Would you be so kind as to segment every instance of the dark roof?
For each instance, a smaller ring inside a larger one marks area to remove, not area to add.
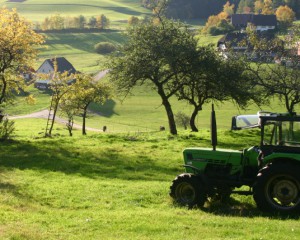
[[[258,14],[260,15],[253,15],[252,23],[257,26],[259,25],[268,26],[276,26],[277,24],[277,22],[276,15],[264,15]]]
[[[248,23],[251,23],[255,25],[256,26],[260,25],[261,26],[276,26],[277,24],[277,22],[276,15],[271,15],[253,14],[233,14],[231,17],[231,23],[235,26],[246,27]]]
[[[46,59],[42,65],[46,62],[48,62],[52,67],[54,70],[54,64],[56,60],[57,66],[57,72],[58,72],[62,73],[66,71],[70,73],[68,74],[75,74],[76,72],[76,70],[70,62],[63,57],[57,57],[59,58]]]
[[[246,27],[248,23],[248,21],[249,23],[253,14],[233,14],[231,17],[231,21],[232,25],[237,26],[242,26]]]
[[[237,46],[240,42],[247,39],[247,34],[245,33],[235,32],[231,32],[233,33],[228,33],[221,38],[218,42],[218,47],[221,44],[229,43],[233,46]]]

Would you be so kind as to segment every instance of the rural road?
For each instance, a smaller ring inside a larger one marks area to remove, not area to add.
[[[8,119],[12,120],[16,119],[29,118],[38,118],[47,119],[49,114],[49,110],[48,109],[44,109],[46,110],[43,110],[29,114],[25,115],[12,116],[8,116]],[[55,121],[63,124],[67,124],[67,120],[56,116]],[[88,127],[86,127],[86,130],[100,132],[104,132],[100,129],[92,128]],[[73,128],[76,129],[81,129],[82,127],[82,125],[74,123]]]

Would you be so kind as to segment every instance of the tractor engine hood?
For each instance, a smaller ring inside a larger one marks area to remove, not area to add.
[[[224,164],[231,162],[235,162],[240,163],[241,158],[242,154],[242,151],[236,150],[223,149],[213,150],[209,148],[188,148],[183,151],[183,152],[185,164],[190,164],[193,162],[205,163]]]

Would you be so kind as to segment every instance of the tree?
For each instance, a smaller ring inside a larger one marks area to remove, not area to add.
[[[161,99],[167,115],[171,134],[177,134],[173,111],[169,100],[182,86],[182,79],[190,70],[191,63],[196,54],[197,41],[193,37],[190,31],[181,23],[162,18],[160,24],[156,25],[149,23],[138,25],[128,30],[127,35],[128,40],[120,50],[118,56],[112,59],[108,65],[111,79],[115,84],[120,92],[121,90],[126,97],[135,86],[148,84],[157,92]]]
[[[109,54],[115,51],[116,50],[116,46],[112,43],[108,42],[99,42],[101,43],[97,43],[94,47],[95,51],[99,54]]]
[[[263,0],[256,0],[254,3],[254,11],[256,14],[260,14],[262,11],[264,4],[263,5]]]
[[[262,10],[262,14],[267,15],[274,14],[274,12],[272,0],[264,0],[264,4]]]
[[[234,28],[230,22],[229,21],[229,17],[233,14],[234,10],[234,4],[230,5],[229,1],[228,3],[227,1],[226,3],[223,7],[223,11],[221,12],[217,15],[210,16],[207,21],[205,26],[202,30],[203,33],[209,33],[212,35],[216,35],[229,32],[234,30]]]
[[[97,19],[93,16],[89,19],[88,25],[90,26],[88,27],[95,28],[97,23]]]
[[[238,5],[237,13],[248,13],[253,12],[254,4],[253,5],[253,0],[241,0]]]
[[[103,14],[101,15],[96,17],[96,27],[100,29],[105,29],[109,28],[110,22],[108,18]]]
[[[64,96],[68,95],[66,96],[70,95],[68,94],[65,95],[63,96],[59,104],[59,109],[60,107],[61,111],[67,115],[68,121],[66,124],[66,126],[69,132],[70,137],[71,136],[73,135],[72,130],[73,132],[74,116],[79,113],[79,107],[76,102],[73,101],[72,98],[66,97]],[[72,96],[73,93],[70,94]]]
[[[230,4],[230,3],[228,0],[225,5],[223,7],[223,12],[224,12],[229,16],[233,15],[234,13],[234,9],[235,5],[234,4]]]
[[[83,15],[79,15],[78,20],[78,25],[80,29],[84,29],[86,23],[86,19]]]
[[[48,17],[46,17],[42,23],[42,25],[41,26],[43,31],[51,29],[50,28],[50,21]]]
[[[22,86],[24,79],[19,77],[18,76],[20,71],[25,67],[31,66],[37,54],[37,47],[43,43],[44,39],[43,37],[32,30],[32,25],[19,15],[15,9],[9,10],[5,8],[1,8],[0,11],[0,115],[3,111],[4,105],[8,103],[11,99],[13,92],[18,92]]]
[[[285,48],[277,48],[277,59],[282,63],[275,64],[272,62],[256,62],[254,67],[252,62],[252,68],[249,67],[249,73],[252,78],[252,82],[263,89],[266,98],[273,98],[274,96],[278,97],[285,107],[287,112],[291,113],[295,111],[295,106],[300,103],[300,71],[299,66],[300,62],[299,57],[297,54],[299,47],[298,40],[299,42],[299,27],[296,27],[290,35],[285,40]],[[261,43],[262,42],[256,39],[251,43],[255,46],[264,46],[264,48],[268,47],[269,49],[272,48],[278,44],[278,40],[276,39]]]
[[[192,65],[192,70],[186,79],[183,89],[182,87],[177,94],[178,100],[184,100],[191,104],[194,108],[190,118],[190,124],[192,131],[198,132],[195,122],[195,119],[205,103],[212,102],[222,102],[226,100],[234,100],[239,106],[244,107],[252,100],[258,103],[255,96],[256,92],[252,91],[253,87],[245,73],[247,69],[245,65],[243,57],[233,57],[229,56],[226,60],[216,52],[213,46],[209,45],[210,46],[201,46],[198,50],[198,57],[197,61],[194,61]]]
[[[282,27],[284,27],[284,28],[292,26],[292,24],[295,19],[295,14],[293,10],[287,6],[285,5],[286,6],[282,6],[278,7],[275,14],[276,14],[276,17]]]
[[[73,115],[78,112],[82,112],[82,117],[83,121],[82,128],[82,134],[86,136],[86,122],[87,112],[89,105],[93,102],[103,104],[112,96],[112,87],[107,83],[101,81],[95,82],[94,81],[92,76],[88,74],[81,73],[76,75],[76,82],[72,86],[73,91],[69,91],[63,98],[63,103],[66,103],[67,105],[65,109],[69,116],[69,122],[72,122]],[[70,133],[70,128],[69,131]]]
[[[48,130],[48,123],[47,121],[46,133],[45,131],[45,136],[51,136],[54,124],[58,109],[60,103],[64,95],[68,92],[72,90],[71,85],[74,79],[74,75],[69,73],[68,71],[61,73],[57,71],[57,63],[55,59],[53,60],[54,68],[54,72],[47,74],[41,74],[40,77],[46,79],[50,79],[50,88],[52,92],[51,104],[49,112],[53,111],[51,120],[50,127]]]
[[[189,122],[190,119],[189,119],[188,115],[187,115],[184,113],[180,111],[179,112],[175,114],[176,123],[180,126],[184,127],[185,131],[187,129]]]
[[[64,18],[59,14],[54,14],[56,15],[52,15],[49,19],[49,25],[50,25],[49,29],[54,30],[60,30],[64,29]]]
[[[128,22],[129,25],[135,25],[139,23],[139,18],[134,16],[130,16],[132,17],[129,17]]]

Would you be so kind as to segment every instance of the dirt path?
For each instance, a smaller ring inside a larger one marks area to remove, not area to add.
[[[26,115],[10,116],[7,118],[13,120],[15,119],[30,118],[38,118],[47,119],[49,114],[49,110],[45,109],[46,110],[43,110],[29,114]],[[56,116],[55,121],[62,124],[67,124],[67,120]],[[100,132],[104,132],[100,129],[92,128],[88,127],[86,127],[86,130]],[[73,128],[76,129],[82,129],[82,125],[74,123]]]

